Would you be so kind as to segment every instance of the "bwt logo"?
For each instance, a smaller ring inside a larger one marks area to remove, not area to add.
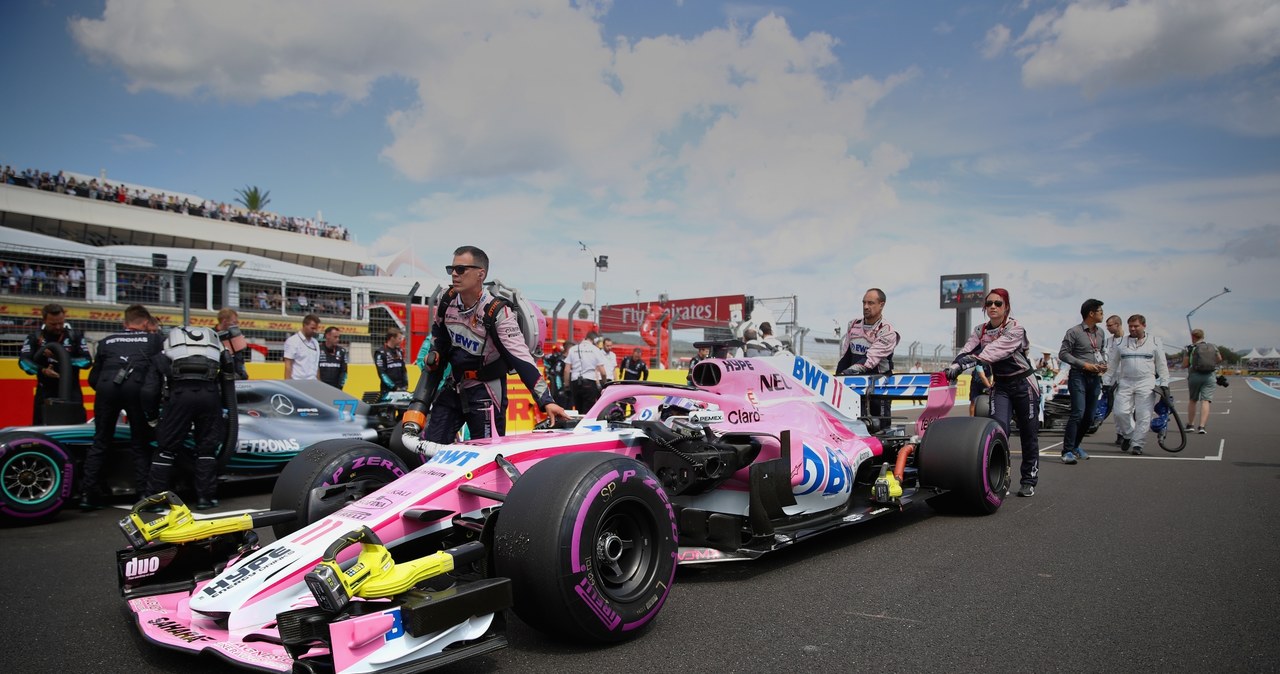
[[[465,465],[479,456],[479,452],[474,451],[452,450],[442,450],[437,452],[430,462],[439,464],[454,465],[460,466]]]
[[[454,344],[470,352],[474,353],[480,348],[481,344],[479,340],[454,332],[452,334]]]
[[[815,364],[797,356],[794,367],[793,376],[811,390],[821,395],[825,395],[827,384],[831,378]]]

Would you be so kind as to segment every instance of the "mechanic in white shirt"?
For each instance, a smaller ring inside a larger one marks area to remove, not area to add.
[[[288,338],[284,345],[284,379],[309,380],[317,379],[319,359],[319,344],[316,338],[320,328],[320,320],[315,314],[308,314],[304,317],[301,330]]]
[[[1117,430],[1122,437],[1122,450],[1141,456],[1150,425],[1153,411],[1161,389],[1167,390],[1169,375],[1165,355],[1159,340],[1147,334],[1145,317],[1136,313],[1128,319],[1129,337],[1119,342],[1108,356],[1108,372],[1112,373],[1116,387],[1114,397]]]
[[[614,381],[617,377],[618,359],[617,355],[613,350],[613,340],[606,337],[601,340],[602,348],[605,360],[605,381]]]
[[[1126,337],[1124,330],[1124,323],[1119,315],[1112,314],[1106,319],[1105,324],[1109,336],[1105,338],[1105,346],[1104,355],[1109,358],[1111,354]],[[1102,396],[1113,417],[1118,418],[1114,400],[1115,382],[1115,375],[1114,371],[1105,372],[1102,379],[1103,389]],[[1128,447],[1123,435],[1118,432],[1114,444],[1118,446]]]
[[[587,333],[583,340],[568,350],[565,363],[565,378],[571,382],[575,409],[580,413],[585,413],[599,399],[602,383],[608,379],[605,369],[608,367],[608,358],[594,343],[599,337],[599,333],[593,330]]]

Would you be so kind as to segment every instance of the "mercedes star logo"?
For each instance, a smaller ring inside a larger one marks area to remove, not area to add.
[[[293,402],[289,398],[282,394],[274,394],[271,399],[271,403],[276,413],[283,415],[292,415],[295,409]]]

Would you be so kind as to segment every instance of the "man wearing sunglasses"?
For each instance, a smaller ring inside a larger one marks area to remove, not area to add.
[[[1068,388],[1071,400],[1071,412],[1064,430],[1062,461],[1067,464],[1075,464],[1077,459],[1088,459],[1089,455],[1079,448],[1093,419],[1102,387],[1102,377],[1108,370],[1107,359],[1106,336],[1099,327],[1104,318],[1103,301],[1090,298],[1083,303],[1080,310],[1082,321],[1069,329],[1064,336],[1059,354],[1059,361],[1072,366],[1068,378]]]
[[[900,340],[900,336],[888,322],[883,320],[882,313],[887,297],[880,288],[871,288],[866,291],[862,300],[863,314],[862,318],[851,321],[843,337],[841,347],[841,357],[836,369],[837,373],[843,375],[861,375],[865,374],[888,375],[893,371],[893,353]],[[889,426],[891,413],[891,400],[883,397],[868,398],[868,412],[874,420],[875,431]]]
[[[419,386],[420,391],[438,391],[424,434],[426,440],[442,444],[450,444],[464,424],[473,439],[504,435],[507,403],[506,378],[508,371],[514,370],[532,395],[539,409],[555,419],[569,419],[563,408],[555,403],[522,335],[515,312],[504,302],[493,297],[484,286],[490,260],[485,252],[475,246],[463,246],[454,251],[453,263],[445,268],[451,279],[451,288],[442,299],[432,326],[432,347],[425,360],[428,368],[425,387]]]

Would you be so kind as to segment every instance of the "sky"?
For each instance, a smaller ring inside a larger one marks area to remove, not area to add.
[[[380,261],[410,249],[438,283],[455,247],[477,244],[491,255],[491,273],[544,304],[581,299],[598,255],[608,255],[609,269],[598,276],[602,304],[729,294],[797,298],[798,320],[816,336],[830,336],[857,315],[864,290],[879,286],[889,295],[884,314],[908,343],[950,344],[956,313],[938,308],[939,275],[983,272],[1011,294],[1012,310],[1036,344],[1056,346],[1088,297],[1105,301],[1107,313],[1146,315],[1149,329],[1172,349],[1187,342],[1186,313],[1229,287],[1192,317],[1212,341],[1239,349],[1280,346],[1280,2],[1276,0],[950,0],[754,3],[659,0],[253,1],[45,0],[7,3],[0,10],[0,83],[6,99],[0,127],[0,164],[86,173],[231,202],[246,185],[270,190],[270,210],[340,222]]]

